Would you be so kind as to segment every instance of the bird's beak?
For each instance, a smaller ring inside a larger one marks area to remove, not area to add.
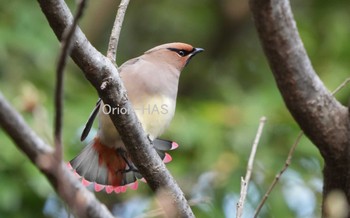
[[[193,48],[192,52],[190,53],[186,62],[185,66],[189,63],[187,62],[191,62],[190,61],[193,57],[194,56],[199,53],[205,50],[201,48]]]
[[[205,50],[201,48],[193,48],[192,52],[190,53],[185,65],[186,66],[192,58],[194,56],[198,53],[202,52]]]
[[[202,48],[194,48],[191,54],[191,56],[197,55],[196,54],[204,51],[204,49]]]

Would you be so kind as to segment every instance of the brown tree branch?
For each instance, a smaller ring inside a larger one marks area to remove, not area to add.
[[[173,178],[167,170],[164,164],[159,157],[141,126],[132,107],[127,98],[126,91],[123,85],[117,70],[112,62],[93,47],[79,28],[77,28],[75,33],[71,56],[74,61],[82,70],[87,78],[96,89],[101,99],[107,104],[114,108],[124,108],[130,112],[124,115],[114,114],[110,114],[112,120],[121,136],[124,143],[132,159],[136,166],[147,181],[152,190],[156,191],[160,189],[164,190],[181,217],[192,217],[194,216],[183,193]],[[43,12],[48,20],[50,25],[58,38],[61,39],[64,29],[72,23],[73,19],[69,9],[63,0],[38,0]]]
[[[126,11],[127,8],[130,0],[121,0],[114,24],[112,30],[110,37],[107,53],[107,57],[114,63],[116,63],[117,48],[118,46],[121,30]]]
[[[86,0],[81,0],[78,4],[78,8],[72,25],[65,30],[64,36],[61,43],[61,48],[58,62],[56,72],[56,77],[55,100],[55,113],[54,132],[55,152],[58,160],[62,160],[62,134],[63,112],[63,108],[64,102],[63,97],[64,93],[63,88],[64,90],[64,71],[66,64],[68,56],[70,52],[72,42],[71,42],[76,28],[79,20],[83,13],[86,4]]]
[[[349,124],[347,117],[347,109],[338,102],[326,88],[315,72],[307,55],[304,47],[299,35],[288,0],[251,0],[251,9],[253,13],[256,27],[258,31],[261,42],[280,91],[289,110],[293,116],[305,133],[318,147],[325,158],[330,159],[337,159],[344,155],[345,144],[348,145],[348,128],[343,128]]]
[[[331,191],[335,189],[341,190],[346,194],[348,202],[350,199],[350,173],[349,169],[350,125],[347,108],[340,104],[325,87],[320,79],[315,72],[307,55],[304,47],[299,35],[288,0],[250,0],[250,6],[261,43],[281,94],[287,107],[305,134],[317,147],[325,160],[324,175],[324,197]]]
[[[20,150],[22,150],[28,157],[43,173],[48,179],[58,194],[67,204],[78,217],[99,217],[103,218],[108,217],[113,217],[104,205],[99,202],[92,193],[87,190],[75,177],[62,161],[57,159],[52,148],[41,140],[30,128],[19,114],[10,105],[0,93],[0,125],[4,130],[12,139]]]

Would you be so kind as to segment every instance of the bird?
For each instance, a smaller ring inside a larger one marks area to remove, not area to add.
[[[171,156],[165,152],[174,149],[178,147],[177,143],[171,141],[158,138],[168,127],[175,114],[176,102],[180,73],[193,57],[205,49],[200,48],[196,48],[189,44],[178,42],[173,42],[160,45],[149,50],[140,56],[127,61],[118,68],[121,79],[127,91],[127,95],[143,129],[152,141],[153,145],[161,159],[166,163],[171,161]],[[108,115],[115,110],[105,103],[99,98],[86,124],[81,136],[81,141],[84,141],[91,129],[95,118],[98,117],[98,130],[92,141],[88,143],[82,151],[67,164],[82,181],[85,186],[89,185],[93,182],[95,191],[99,191],[105,188],[107,193],[115,192],[117,193],[125,191],[127,186],[133,189],[137,189],[137,180],[142,178],[142,176],[132,161],[118,132]],[[119,113],[124,113],[120,109]]]

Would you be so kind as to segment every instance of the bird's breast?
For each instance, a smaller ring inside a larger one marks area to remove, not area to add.
[[[154,96],[145,98],[144,100],[140,101],[135,104],[132,101],[135,112],[139,119],[145,132],[149,134],[152,139],[156,138],[162,134],[168,127],[174,115],[176,103],[175,99],[165,96],[160,95],[158,96]]]
[[[160,136],[164,132],[169,125],[174,115],[176,103],[175,99],[161,95],[157,96],[145,96],[141,99],[130,99],[134,110],[145,132],[150,135],[151,140]],[[100,109],[99,116],[99,127],[98,134],[101,142],[110,147],[123,147],[121,139],[116,129],[109,116],[110,113],[122,115],[128,112],[122,108],[113,108],[106,104],[102,104]]]

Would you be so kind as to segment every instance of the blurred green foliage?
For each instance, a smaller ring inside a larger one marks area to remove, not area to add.
[[[131,1],[126,15],[119,46],[118,65],[156,45],[168,42],[181,41],[205,48],[205,52],[194,58],[184,71],[181,77],[176,115],[169,129],[163,137],[176,141],[181,146],[171,153],[174,161],[167,166],[189,199],[198,200],[193,209],[197,217],[233,217],[240,190],[240,178],[245,175],[247,162],[260,117],[264,115],[268,119],[257,153],[254,170],[246,204],[245,217],[250,217],[277,172],[283,167],[286,157],[300,130],[285,107],[264,56],[250,14],[247,1],[237,0],[207,0],[197,1],[179,0],[175,2],[170,0],[154,1]],[[22,114],[33,128],[43,139],[52,144],[52,128],[54,75],[59,45],[36,1],[0,1],[0,90]],[[300,34],[316,70],[327,87],[332,90],[348,77],[350,51],[348,22],[350,18],[348,1],[342,0],[328,1],[324,0],[310,1],[294,0],[292,6]],[[292,164],[272,193],[262,211],[260,217],[316,217],[320,215],[323,161],[316,149],[305,137],[297,148]],[[43,209],[48,196],[52,196],[53,190],[45,178],[0,130],[0,217],[45,217]],[[77,67],[71,61],[66,72],[64,127],[65,160],[70,160],[85,146],[78,141],[81,130],[97,98],[96,93]],[[105,53],[118,2],[110,0],[90,1],[80,26],[91,41],[101,52]],[[140,205],[135,198],[150,202],[141,212],[149,211],[154,206],[149,188],[144,184],[140,184],[139,190],[116,195],[97,194],[100,199],[124,217],[128,216],[125,210],[114,209],[130,206],[135,211]],[[336,96],[346,106],[350,90],[346,88]],[[73,1],[69,1],[71,8],[75,8]]]

